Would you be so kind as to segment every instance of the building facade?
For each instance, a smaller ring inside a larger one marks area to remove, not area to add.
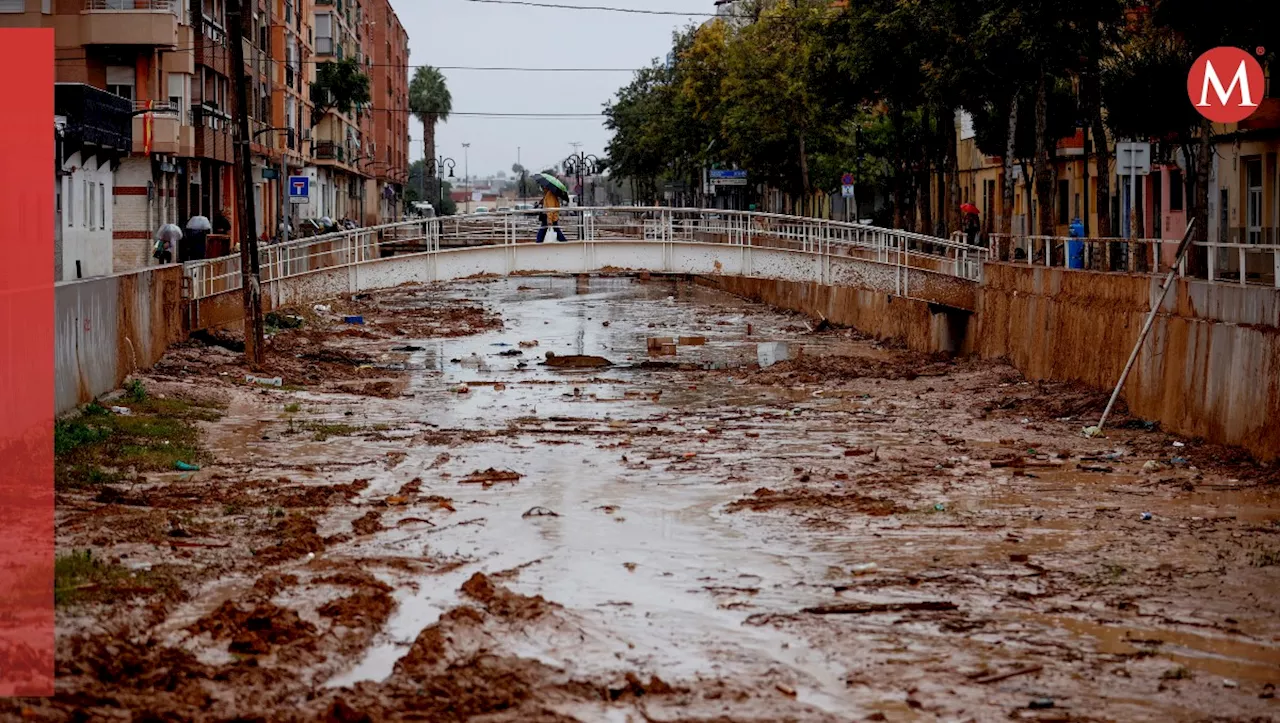
[[[372,131],[366,168],[372,177],[369,189],[373,193],[366,203],[366,209],[376,209],[376,216],[370,214],[365,223],[383,223],[398,220],[403,216],[403,191],[408,180],[409,162],[409,147],[408,68],[409,58],[408,35],[388,0],[369,0],[370,41],[367,45],[372,101],[369,115]]]
[[[313,111],[311,120],[312,160],[305,173],[311,180],[310,201],[299,211],[305,217],[362,220],[364,216],[366,174],[362,167],[364,153],[363,132],[366,121],[364,107],[353,107],[347,113],[331,108],[323,112]],[[317,65],[352,58],[367,72],[367,63],[363,50],[365,31],[364,7],[361,0],[317,0],[314,8],[315,56]]]

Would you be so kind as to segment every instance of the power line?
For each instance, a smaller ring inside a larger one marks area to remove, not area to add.
[[[364,63],[360,67],[404,69],[433,68],[444,71],[513,72],[591,73],[602,72],[617,73],[628,72],[637,72],[642,69],[634,68],[549,67],[485,66],[450,66],[422,64]],[[79,61],[89,59],[86,55],[77,57],[62,56],[55,60],[55,65],[80,65]],[[334,61],[326,60],[307,59],[294,61],[294,64],[309,64],[318,65]],[[262,58],[257,61],[279,65],[291,65],[289,61],[272,58]]]
[[[469,2],[491,4],[512,5],[543,8],[588,11],[600,11],[648,15],[687,17],[735,17],[731,15],[722,15],[714,13],[665,10],[657,10],[603,6],[586,6],[541,2],[536,2],[532,0],[466,0]]]

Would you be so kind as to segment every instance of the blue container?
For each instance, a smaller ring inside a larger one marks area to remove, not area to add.
[[[1084,269],[1084,242],[1077,240],[1069,240],[1067,243],[1067,264],[1069,269]]]
[[[352,316],[344,316],[344,322],[350,324],[358,324],[363,325],[364,321],[362,315],[356,315]]]

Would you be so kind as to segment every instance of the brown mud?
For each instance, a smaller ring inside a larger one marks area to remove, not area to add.
[[[576,721],[1270,720],[1280,716],[1280,490],[1275,467],[1260,466],[1235,450],[1172,436],[1119,410],[1104,438],[1085,439],[1108,395],[1066,384],[1029,384],[1008,366],[918,355],[838,329],[820,331],[797,317],[681,282],[524,277],[402,288],[292,311],[304,324],[272,334],[266,377],[282,376],[281,387],[248,381],[241,356],[196,341],[174,348],[143,380],[153,396],[217,398],[222,417],[199,422],[203,469],[194,473],[141,468],[122,478],[58,491],[58,555],[90,549],[102,578],[58,606],[57,696],[0,701],[3,720]],[[697,340],[674,348],[670,365],[649,364],[649,337]],[[792,359],[756,369],[757,342],[787,342]],[[554,358],[606,358],[612,366],[546,367]]]

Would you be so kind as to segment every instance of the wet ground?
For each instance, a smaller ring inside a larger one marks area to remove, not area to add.
[[[1122,416],[1105,439],[1084,439],[1106,396],[1061,385],[1030,385],[1009,367],[915,355],[681,281],[536,277],[404,288],[300,311],[272,341],[271,386],[247,380],[236,353],[197,342],[175,349],[143,380],[153,398],[204,400],[221,408],[218,421],[204,421],[200,471],[128,473],[109,483],[59,493],[59,553],[88,550],[114,572],[59,609],[58,698],[0,709],[38,719],[118,719],[606,721],[1085,720],[1270,720],[1280,714],[1280,492],[1274,473],[1224,449],[1166,435]],[[787,342],[790,361],[758,369],[761,342]]]

